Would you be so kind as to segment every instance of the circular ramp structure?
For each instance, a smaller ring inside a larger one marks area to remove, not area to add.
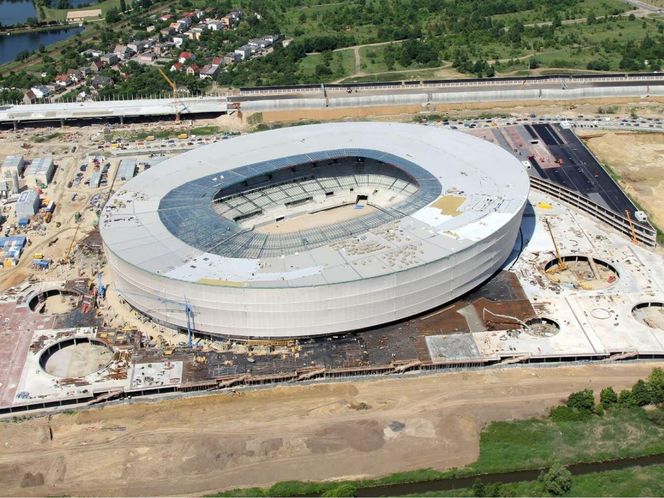
[[[508,257],[517,237],[529,189],[528,174],[519,160],[496,145],[462,133],[418,125],[389,123],[333,123],[293,127],[251,134],[205,146],[167,160],[123,185],[111,198],[101,213],[100,228],[116,291],[129,304],[159,323],[183,330],[190,326],[199,333],[242,338],[279,338],[324,335],[367,328],[399,320],[435,308],[471,290],[496,272]]]

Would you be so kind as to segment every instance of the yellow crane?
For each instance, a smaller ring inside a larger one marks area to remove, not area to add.
[[[634,225],[631,216],[630,211],[626,208],[625,213],[627,218],[630,226],[632,237],[632,243],[636,246],[638,242],[636,233]]]
[[[556,273],[563,270],[568,269],[566,265],[560,254],[558,246],[550,226],[549,220],[545,217],[545,222],[551,238],[554,246],[556,257],[558,262],[557,266],[549,268],[546,273]]]
[[[73,247],[76,240],[76,237],[80,227],[80,224],[77,224],[76,227],[74,234],[66,252],[64,256],[60,261],[61,264],[65,264],[69,261],[69,257]]]
[[[171,87],[173,91],[173,98],[175,109],[175,122],[179,122],[180,120],[179,103],[178,99],[177,86],[164,72],[161,68],[157,68],[162,76]]]

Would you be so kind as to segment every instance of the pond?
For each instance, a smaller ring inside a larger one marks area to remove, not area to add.
[[[18,54],[25,50],[34,51],[42,45],[46,46],[53,43],[70,38],[83,30],[83,27],[74,27],[70,28],[56,28],[51,30],[0,36],[0,64],[4,64],[15,60]]]

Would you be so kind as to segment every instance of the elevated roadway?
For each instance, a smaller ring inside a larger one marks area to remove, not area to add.
[[[62,124],[66,121],[100,119],[117,119],[121,121],[127,118],[173,116],[177,109],[182,116],[226,112],[227,104],[225,97],[194,97],[175,100],[170,98],[105,101],[66,103],[55,103],[20,105],[10,105],[0,106],[0,122],[19,124],[19,123],[58,121]]]
[[[0,106],[0,123],[18,125],[22,123],[53,122],[63,124],[67,121],[86,120],[122,120],[130,118],[153,118],[173,116],[177,109],[183,117],[193,117],[236,110],[255,112],[274,110],[334,108],[397,105],[505,101],[579,100],[577,99],[664,96],[664,73],[631,73],[603,75],[558,75],[533,77],[418,81],[317,85],[299,85],[272,87],[242,88],[234,95],[185,98],[175,100],[171,98],[69,103],[61,103]]]

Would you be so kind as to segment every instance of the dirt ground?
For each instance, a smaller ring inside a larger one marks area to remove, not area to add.
[[[573,391],[591,386],[596,392],[603,387],[625,388],[647,375],[657,363],[636,363],[536,368],[515,368],[447,373],[425,376],[284,387],[155,402],[117,405],[68,414],[37,418],[18,423],[0,422],[0,495],[151,495],[200,493],[241,486],[264,485],[287,479],[318,480],[380,475],[398,471],[428,467],[442,469],[469,464],[478,457],[479,432],[487,422],[542,415]],[[395,420],[405,425],[398,433],[389,427]]]
[[[657,227],[664,228],[664,185],[664,134],[609,132],[587,132],[579,134],[584,138],[588,146],[600,161],[620,176],[620,183],[627,193],[637,201],[647,212]]]

